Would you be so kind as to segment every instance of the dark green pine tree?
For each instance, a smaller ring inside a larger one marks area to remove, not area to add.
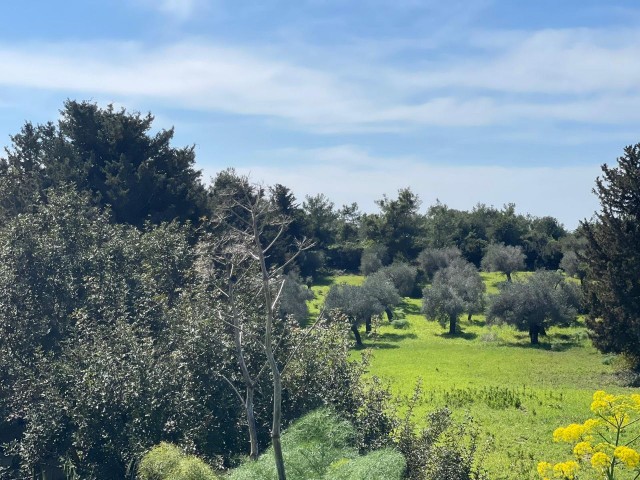
[[[175,219],[197,221],[205,212],[205,190],[200,181],[200,172],[194,169],[195,156],[193,147],[175,148],[170,145],[174,133],[172,129],[150,134],[154,117],[115,109],[111,105],[103,109],[90,102],[65,101],[59,122],[36,126],[27,122],[21,132],[11,137],[12,145],[6,150],[7,158],[0,158],[0,221],[22,212],[33,202],[33,196],[43,193],[46,188],[71,184],[80,190],[89,192],[98,206],[110,205],[115,222],[142,226],[146,220],[156,223]]]
[[[624,353],[635,362],[636,367],[640,366],[640,143],[625,148],[623,157],[618,158],[616,167],[602,166],[603,175],[597,179],[594,193],[598,196],[601,206],[593,221],[582,223],[587,243],[586,250],[581,256],[587,267],[586,278],[584,283],[590,312],[587,322],[595,347],[604,352]]]

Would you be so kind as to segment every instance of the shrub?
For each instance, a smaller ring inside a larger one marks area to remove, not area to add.
[[[405,329],[409,328],[410,324],[408,320],[406,319],[396,319],[391,322],[392,327],[396,329]]]
[[[331,466],[324,478],[327,480],[400,480],[403,476],[405,470],[406,462],[403,456],[396,450],[385,448],[370,453],[366,455],[349,460],[347,459],[341,460]]]
[[[405,468],[405,462],[403,456],[395,450],[387,448],[371,452],[364,456],[359,456],[356,446],[357,434],[355,427],[328,409],[323,408],[306,415],[286,430],[282,437],[283,452],[287,471],[287,477],[291,480],[341,480],[393,480],[402,478]],[[232,472],[229,478],[233,480],[268,480],[277,478],[272,450],[270,447],[257,461],[246,463]]]
[[[416,405],[423,400],[420,382],[416,386],[413,395],[409,400],[405,416],[399,424],[395,434],[394,442],[400,452],[404,455],[407,465],[406,478],[413,480],[484,480],[488,478],[482,465],[482,458],[478,456],[478,448],[479,432],[469,417],[463,422],[453,422],[451,410],[444,408],[433,412],[427,415],[426,427],[419,430],[413,420],[413,412]]]
[[[352,445],[355,440],[355,430],[349,423],[341,419],[334,413],[327,409],[320,409],[306,415],[289,427],[282,436],[282,444],[288,478],[292,480],[321,479],[331,464],[343,458],[353,458],[357,457],[357,451]],[[246,463],[232,472],[230,476],[230,480],[264,480],[277,478],[271,446],[257,461]]]
[[[201,460],[194,456],[189,456],[177,447],[163,441],[162,443],[150,450],[142,459],[138,468],[138,476],[139,480],[216,480],[216,476],[210,467]]]

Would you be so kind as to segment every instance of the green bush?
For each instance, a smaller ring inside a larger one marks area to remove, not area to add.
[[[373,452],[360,458],[354,445],[356,441],[356,431],[351,424],[341,419],[334,413],[327,409],[319,409],[305,416],[288,428],[281,438],[288,480],[326,480],[333,479],[392,480],[401,478],[405,467],[404,458],[394,450],[386,449]],[[268,480],[277,478],[273,456],[273,452],[270,447],[257,461],[246,463],[229,474],[231,480]]]
[[[406,319],[396,319],[398,320],[394,320],[391,322],[391,326],[396,329],[405,329],[409,328],[410,324],[408,320]]]
[[[327,480],[400,480],[403,476],[406,464],[404,457],[396,450],[385,448],[370,453],[353,459],[339,461],[331,467],[324,477]]]
[[[148,452],[141,460],[138,470],[138,480],[216,480],[216,476],[210,467],[201,460],[194,456],[189,456],[177,447],[171,444],[163,442]]]

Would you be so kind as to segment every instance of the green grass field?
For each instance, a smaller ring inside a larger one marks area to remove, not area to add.
[[[409,323],[409,329],[395,329],[386,321],[381,322],[370,337],[363,337],[366,347],[372,351],[371,373],[387,381],[397,395],[411,395],[418,378],[422,379],[424,399],[417,412],[420,417],[437,407],[448,406],[460,416],[470,413],[487,437],[493,439],[485,461],[491,478],[496,480],[538,478],[534,468],[539,460],[558,461],[567,459],[570,453],[569,445],[552,443],[552,432],[556,427],[588,418],[592,393],[599,389],[620,393],[626,391],[616,383],[614,358],[603,356],[592,347],[583,326],[579,324],[566,328],[550,328],[548,337],[541,337],[541,346],[531,347],[527,332],[519,332],[507,326],[486,326],[484,316],[474,316],[471,322],[461,319],[462,334],[451,338],[437,322],[429,322],[420,313],[421,299],[405,299],[403,310]],[[310,306],[312,313],[318,311],[331,283],[347,282],[356,284],[363,281],[360,276],[340,276],[323,282],[314,289],[316,296]],[[483,273],[488,292],[495,293],[504,276]]]

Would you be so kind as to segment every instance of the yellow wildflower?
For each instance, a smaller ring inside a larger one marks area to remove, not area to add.
[[[591,406],[591,410],[596,413],[601,411],[601,410],[610,408],[612,404],[615,400],[615,395],[609,394],[601,390],[597,391],[593,394],[593,400]]]
[[[550,476],[548,475],[553,469],[553,465],[548,462],[546,462],[542,461],[544,462],[539,462],[537,466],[537,471],[540,476],[544,478],[548,478]]]
[[[598,469],[607,468],[611,462],[611,458],[607,454],[603,452],[595,452],[591,458],[591,464],[593,468]]]
[[[633,468],[637,467],[640,463],[640,453],[633,449],[629,447],[623,446],[618,446],[614,452],[614,456],[619,459],[623,464],[629,468]]]
[[[576,456],[581,457],[593,453],[593,448],[591,444],[587,441],[577,443],[574,447],[573,452]]]
[[[555,476],[561,478],[572,480],[574,479],[579,467],[578,463],[575,461],[566,461],[568,462],[558,463],[553,466],[553,471]]]
[[[581,424],[571,424],[566,427],[560,427],[556,429],[553,433],[553,437],[556,442],[562,441],[570,443],[573,443],[581,439],[586,430],[585,426]]]

